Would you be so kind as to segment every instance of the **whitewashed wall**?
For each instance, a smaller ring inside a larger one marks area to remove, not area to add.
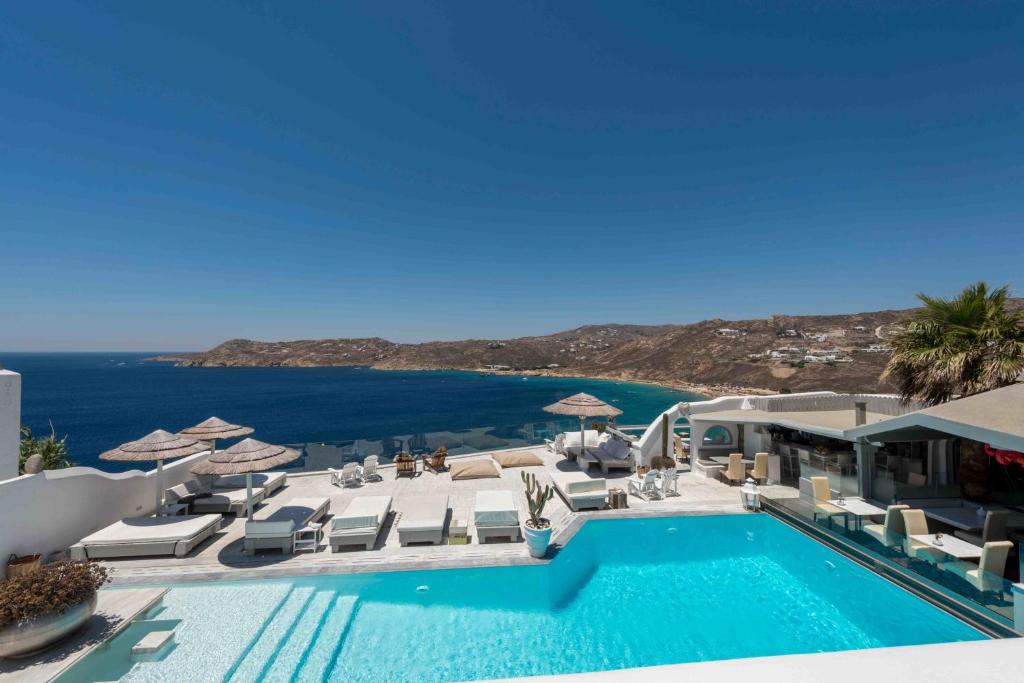
[[[18,459],[20,432],[21,398],[21,376],[17,373],[7,370],[0,370],[0,480],[6,479],[18,476]]]
[[[25,555],[38,553],[44,556],[66,549],[85,536],[125,517],[153,514],[155,505],[156,471],[133,470],[125,473],[106,473],[90,467],[73,467],[0,481],[0,572],[5,571],[6,559],[12,554]],[[207,452],[164,464],[163,487],[167,488],[192,478],[190,468],[207,457]]]

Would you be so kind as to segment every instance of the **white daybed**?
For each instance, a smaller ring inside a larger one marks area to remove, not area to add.
[[[219,530],[221,519],[219,514],[126,518],[85,537],[70,548],[71,559],[95,559],[163,555],[185,556],[206,539],[211,537]]]
[[[245,522],[244,551],[250,555],[258,549],[280,549],[285,553],[293,552],[293,532],[324,516],[330,508],[330,499],[326,497],[295,498],[275,507],[270,507],[254,512],[253,520]]]
[[[392,496],[383,496],[364,496],[353,499],[344,511],[335,515],[331,521],[331,529],[329,535],[329,540],[332,552],[338,552],[343,545],[364,545],[368,551],[373,549],[378,535],[391,509]]]
[[[556,490],[565,501],[572,511],[578,511],[582,509],[603,509],[607,503],[607,481],[603,478],[592,478],[583,472],[552,472],[551,477]]]
[[[634,461],[632,449],[630,443],[609,433],[601,434],[598,444],[595,448],[589,448],[577,458],[581,468],[587,469],[591,464],[598,464],[606,475],[610,469],[621,469],[634,470]]]
[[[208,495],[202,494],[196,497],[191,503],[191,510],[196,513],[228,513],[241,517],[246,515],[248,490],[244,487],[237,489],[213,489]],[[252,501],[254,507],[260,504],[266,496],[265,490],[254,485],[252,489]]]
[[[267,498],[286,484],[287,476],[286,472],[260,472],[251,474],[253,488],[258,487],[263,489]],[[223,475],[216,478],[212,485],[212,489],[246,489],[246,474],[236,474],[234,475]]]
[[[448,498],[447,494],[422,496],[407,499],[401,511],[402,515],[398,524],[399,541],[402,546],[415,542],[425,542],[439,545],[442,541],[448,513]]]
[[[478,543],[484,543],[489,537],[507,537],[513,542],[518,541],[520,535],[519,516],[513,495],[510,491],[500,490],[485,491],[477,491],[474,514],[474,520]]]

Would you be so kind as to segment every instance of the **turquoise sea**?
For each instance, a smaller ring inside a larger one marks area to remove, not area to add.
[[[557,428],[579,424],[575,419],[557,421],[541,408],[575,392],[591,392],[624,411],[619,424],[646,424],[672,403],[695,396],[646,384],[584,379],[484,375],[472,372],[379,371],[366,368],[176,368],[171,364],[144,361],[158,352],[139,353],[0,353],[0,364],[23,375],[22,422],[38,433],[48,432],[51,419],[59,435],[67,434],[72,459],[78,464],[96,466],[109,471],[131,470],[130,464],[98,461],[98,453],[161,428],[174,432],[213,415],[257,429],[253,437],[274,444],[334,443],[342,447],[356,439],[379,441],[407,446],[439,431],[464,435],[465,448],[486,448],[537,440]],[[433,436],[426,439],[430,445],[440,442]]]

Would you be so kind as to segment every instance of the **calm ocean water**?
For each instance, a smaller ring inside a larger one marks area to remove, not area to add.
[[[253,437],[271,443],[329,442],[488,427],[486,434],[509,438],[525,424],[551,422],[554,417],[541,411],[543,406],[580,391],[592,393],[624,410],[619,424],[646,424],[672,403],[694,396],[654,386],[601,380],[483,375],[470,372],[377,371],[365,368],[175,368],[172,364],[143,362],[151,353],[0,354],[2,365],[23,375],[22,423],[38,433],[47,433],[51,419],[59,435],[66,434],[73,461],[114,472],[132,468],[129,464],[98,461],[100,452],[159,428],[174,431],[192,425],[212,415],[257,429]]]

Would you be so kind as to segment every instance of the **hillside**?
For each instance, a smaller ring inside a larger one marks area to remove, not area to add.
[[[181,366],[202,367],[281,366],[300,367],[333,366],[366,366],[383,369],[458,369],[603,377],[649,381],[697,389],[712,394],[738,388],[761,389],[872,391],[886,389],[878,380],[888,358],[887,337],[910,310],[817,316],[778,315],[763,319],[737,321],[709,320],[693,324],[653,326],[607,324],[587,326],[551,335],[501,340],[474,340],[401,344],[378,338],[312,340],[273,342],[233,339],[206,352],[165,357]]]

